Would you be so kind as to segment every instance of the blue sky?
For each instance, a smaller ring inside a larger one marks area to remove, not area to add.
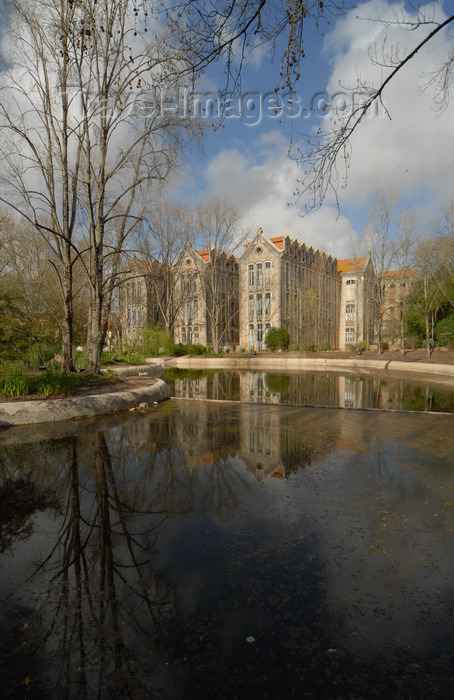
[[[167,195],[193,205],[214,197],[225,197],[235,205],[241,214],[243,226],[254,231],[260,226],[268,236],[286,234],[342,258],[359,253],[372,192],[380,185],[390,186],[400,194],[400,208],[412,208],[424,227],[439,217],[454,194],[454,104],[441,111],[435,108],[431,91],[423,88],[435,66],[453,45],[454,28],[450,27],[417,55],[395,79],[384,94],[384,108],[380,107],[377,114],[366,118],[355,136],[347,187],[339,192],[340,214],[333,198],[327,199],[320,210],[302,218],[304,202],[291,206],[302,173],[288,154],[291,130],[293,126],[294,144],[306,148],[303,135],[320,125],[326,103],[348,93],[344,88],[354,88],[359,78],[376,84],[386,76],[387,71],[370,63],[369,52],[375,48],[380,52],[385,38],[388,46],[399,46],[400,51],[410,50],[434,27],[428,26],[415,33],[368,19],[373,18],[395,19],[404,7],[404,3],[392,3],[385,0],[358,2],[355,9],[323,26],[323,36],[310,26],[305,38],[306,57],[301,64],[301,77],[297,87],[298,98],[306,112],[290,119],[288,102],[280,120],[266,113],[267,102],[264,96],[260,119],[260,97],[273,92],[279,73],[279,46],[274,58],[261,50],[249,57],[243,72],[241,92],[249,119],[229,116],[218,131],[206,135],[205,156],[192,152]],[[218,64],[208,74],[200,89],[215,90],[224,84],[222,67]],[[429,13],[433,7],[440,21],[453,11],[452,1],[427,4]],[[239,103],[232,103],[231,115],[239,115]]]

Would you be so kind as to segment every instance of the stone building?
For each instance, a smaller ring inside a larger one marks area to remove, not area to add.
[[[415,272],[410,269],[404,269],[402,270],[389,270],[383,275],[384,279],[382,283],[384,288],[383,301],[383,336],[391,345],[399,341],[402,333],[401,324],[403,325],[404,318],[407,302],[407,296],[414,282]]]
[[[356,345],[362,342],[369,344],[373,342],[375,314],[374,307],[374,296],[375,278],[373,265],[370,256],[339,260],[337,266],[341,281],[339,332],[339,348],[344,350],[347,345]]]
[[[155,325],[164,321],[162,312],[165,293],[165,284],[161,265],[157,260],[141,261],[134,256],[131,260],[127,270],[124,274],[119,289],[119,310],[120,334],[123,343],[131,341],[139,330],[149,325]]]
[[[216,351],[220,347],[236,348],[239,340],[239,306],[238,287],[239,281],[238,262],[234,257],[214,250],[197,251],[188,242],[173,271],[176,281],[174,292],[174,302],[175,320],[173,328],[175,342],[186,344],[200,344],[213,347]]]
[[[301,347],[318,347],[322,341],[333,347],[337,346],[340,291],[340,277],[337,270],[337,260],[319,251],[284,236],[267,239],[260,228],[255,239],[249,243],[239,260],[240,274],[240,346],[249,349],[264,350],[267,331],[272,327],[285,327],[289,332],[291,344],[297,344]]]

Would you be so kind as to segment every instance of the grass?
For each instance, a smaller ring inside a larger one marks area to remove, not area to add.
[[[7,398],[14,398],[31,395],[58,396],[68,396],[74,394],[78,387],[97,382],[108,383],[113,383],[120,381],[118,377],[110,375],[92,375],[63,372],[56,370],[49,370],[39,374],[23,371],[2,368],[0,370],[0,396]]]

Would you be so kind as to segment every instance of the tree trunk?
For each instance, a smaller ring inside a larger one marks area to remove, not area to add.
[[[73,301],[72,278],[72,270],[70,265],[65,268],[62,280],[62,284],[64,315],[62,326],[62,336],[61,369],[64,371],[74,371],[72,352],[73,336]]]
[[[87,340],[88,360],[87,371],[91,373],[99,373],[101,366],[101,358],[104,336],[102,323],[103,303],[103,272],[102,263],[100,257],[98,256],[94,266],[90,287],[91,300],[90,301],[88,317]]]
[[[400,329],[401,351],[401,356],[404,357],[405,355],[406,350],[405,345],[405,332],[404,315],[403,308],[401,308],[400,313]]]

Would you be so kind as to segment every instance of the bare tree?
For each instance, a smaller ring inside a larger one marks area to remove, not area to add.
[[[157,301],[158,308],[166,329],[172,331],[178,307],[175,291],[176,285],[180,282],[172,271],[185,247],[186,243],[194,238],[194,212],[189,207],[168,201],[159,202],[156,206],[146,208],[143,214],[143,220],[140,230],[135,237],[134,246],[141,258],[149,260],[155,259],[159,265],[153,267],[151,274],[151,283],[153,291],[153,296]]]
[[[236,341],[230,337],[232,333],[237,334],[239,325],[238,294],[238,276],[233,252],[247,239],[249,232],[240,230],[238,225],[240,217],[236,209],[227,200],[215,200],[198,207],[196,220],[199,240],[203,247],[200,257],[199,266],[201,271],[200,278],[205,298],[209,335],[214,351],[218,352],[220,345]]]
[[[381,48],[371,47],[369,54],[372,63],[381,67],[384,77],[378,86],[365,84],[359,75],[358,80],[363,99],[353,102],[352,109],[344,113],[335,113],[328,127],[320,128],[315,137],[309,138],[309,149],[302,150],[296,154],[296,159],[305,172],[301,181],[299,195],[307,197],[306,209],[310,210],[320,207],[328,193],[334,193],[338,204],[338,189],[346,184],[352,148],[351,141],[353,135],[375,104],[383,104],[386,89],[399,73],[404,71],[406,67],[423,48],[442,36],[445,30],[452,28],[454,24],[454,14],[440,21],[435,16],[435,2],[433,6],[413,7],[413,14],[399,9],[392,20],[375,17],[368,20],[381,23],[386,27],[397,26],[412,32],[418,39],[413,49],[408,52],[397,45],[392,45],[385,39]],[[442,109],[449,103],[452,91],[452,79],[454,67],[454,49],[452,35],[444,34],[447,48],[445,57],[434,68],[431,75],[423,87],[432,90],[433,100],[436,107]]]
[[[396,267],[397,245],[394,233],[395,221],[394,211],[397,200],[397,194],[388,187],[383,186],[375,191],[369,213],[366,229],[366,240],[375,272],[376,278],[375,292],[373,296],[373,302],[375,306],[376,331],[378,351],[381,355],[384,328],[392,307],[392,303],[390,299],[390,287],[392,283],[392,276],[390,272]]]
[[[416,260],[416,269],[418,274],[417,285],[415,292],[415,296],[417,300],[417,304],[423,312],[425,329],[425,333],[426,355],[430,357],[433,345],[433,334],[436,316],[440,306],[440,291],[436,280],[439,273],[437,262],[437,254],[438,248],[436,240],[432,237],[427,236],[418,242]]]
[[[72,368],[73,272],[75,261],[79,260],[85,268],[89,292],[87,341],[90,371],[98,371],[111,297],[125,241],[142,213],[141,199],[150,182],[163,180],[173,168],[186,139],[199,131],[196,120],[183,120],[171,110],[159,109],[151,97],[151,82],[168,82],[186,62],[176,51],[175,42],[166,42],[165,31],[156,31],[154,38],[147,39],[147,2],[138,5],[131,0],[44,0],[9,0],[11,38],[8,43],[9,70],[2,71],[1,81],[0,126],[2,133],[0,149],[6,164],[2,199],[34,225],[48,243],[60,282],[65,310],[62,357],[64,369]]]
[[[397,270],[394,276],[395,292],[394,303],[397,314],[397,318],[399,330],[401,355],[405,356],[405,317],[408,306],[410,295],[410,288],[413,284],[414,278],[415,253],[416,243],[419,237],[419,231],[418,224],[412,212],[404,212],[400,218],[398,225],[398,237],[396,249],[396,260]]]

